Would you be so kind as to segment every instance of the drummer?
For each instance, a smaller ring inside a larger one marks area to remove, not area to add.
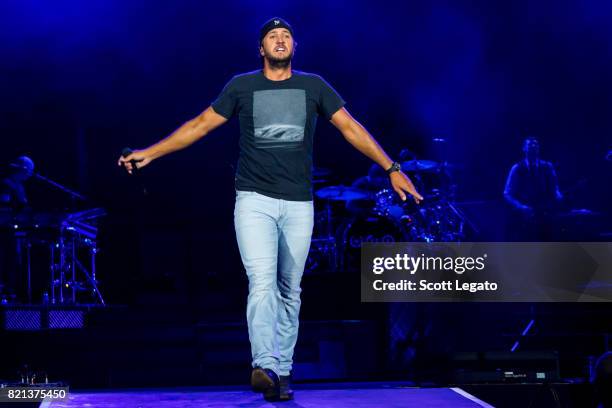
[[[389,177],[385,173],[380,166],[374,165],[370,167],[367,175],[360,177],[353,182],[350,186],[357,188],[367,191],[371,193],[375,193],[383,189],[387,188],[391,188]]]
[[[381,167],[374,164],[370,167],[367,175],[360,177],[353,182],[351,186],[365,191],[371,194],[371,199],[367,200],[361,199],[353,200],[349,200],[346,205],[348,211],[355,214],[363,214],[368,213],[372,210],[374,205],[373,200],[374,195],[384,189],[392,189],[388,176]],[[407,149],[402,149],[398,156],[401,163],[414,158],[415,154]]]

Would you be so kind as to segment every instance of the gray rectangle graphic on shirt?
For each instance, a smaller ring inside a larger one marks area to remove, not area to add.
[[[304,136],[304,131],[306,120],[306,97],[305,90],[297,89],[279,89],[277,90],[269,90],[255,91],[253,98],[254,130],[256,146],[263,148],[295,148],[301,146]]]

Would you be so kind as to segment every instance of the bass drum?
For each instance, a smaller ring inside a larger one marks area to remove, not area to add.
[[[341,271],[360,271],[361,249],[362,243],[389,243],[410,241],[409,235],[402,224],[383,216],[371,216],[369,217],[356,217],[346,223],[340,227],[337,240],[340,244],[340,263],[339,267]]]

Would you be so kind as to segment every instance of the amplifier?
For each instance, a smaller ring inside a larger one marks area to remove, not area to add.
[[[560,380],[558,354],[554,351],[523,351],[521,352],[464,352],[454,353],[451,357],[451,381],[458,384],[487,382],[504,383],[540,383]]]

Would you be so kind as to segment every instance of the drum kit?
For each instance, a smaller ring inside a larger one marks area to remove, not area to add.
[[[359,269],[361,244],[369,242],[407,242],[464,241],[471,225],[464,215],[453,202],[455,186],[451,181],[449,165],[429,160],[411,160],[402,163],[402,171],[408,175],[425,199],[417,205],[409,195],[406,201],[402,201],[389,184],[380,184],[380,180],[387,181],[384,177],[369,185],[367,189],[353,186],[333,185],[323,186],[330,172],[324,169],[314,169],[313,176],[315,188],[315,224],[310,254],[306,266],[306,272],[314,272],[355,271]]]

